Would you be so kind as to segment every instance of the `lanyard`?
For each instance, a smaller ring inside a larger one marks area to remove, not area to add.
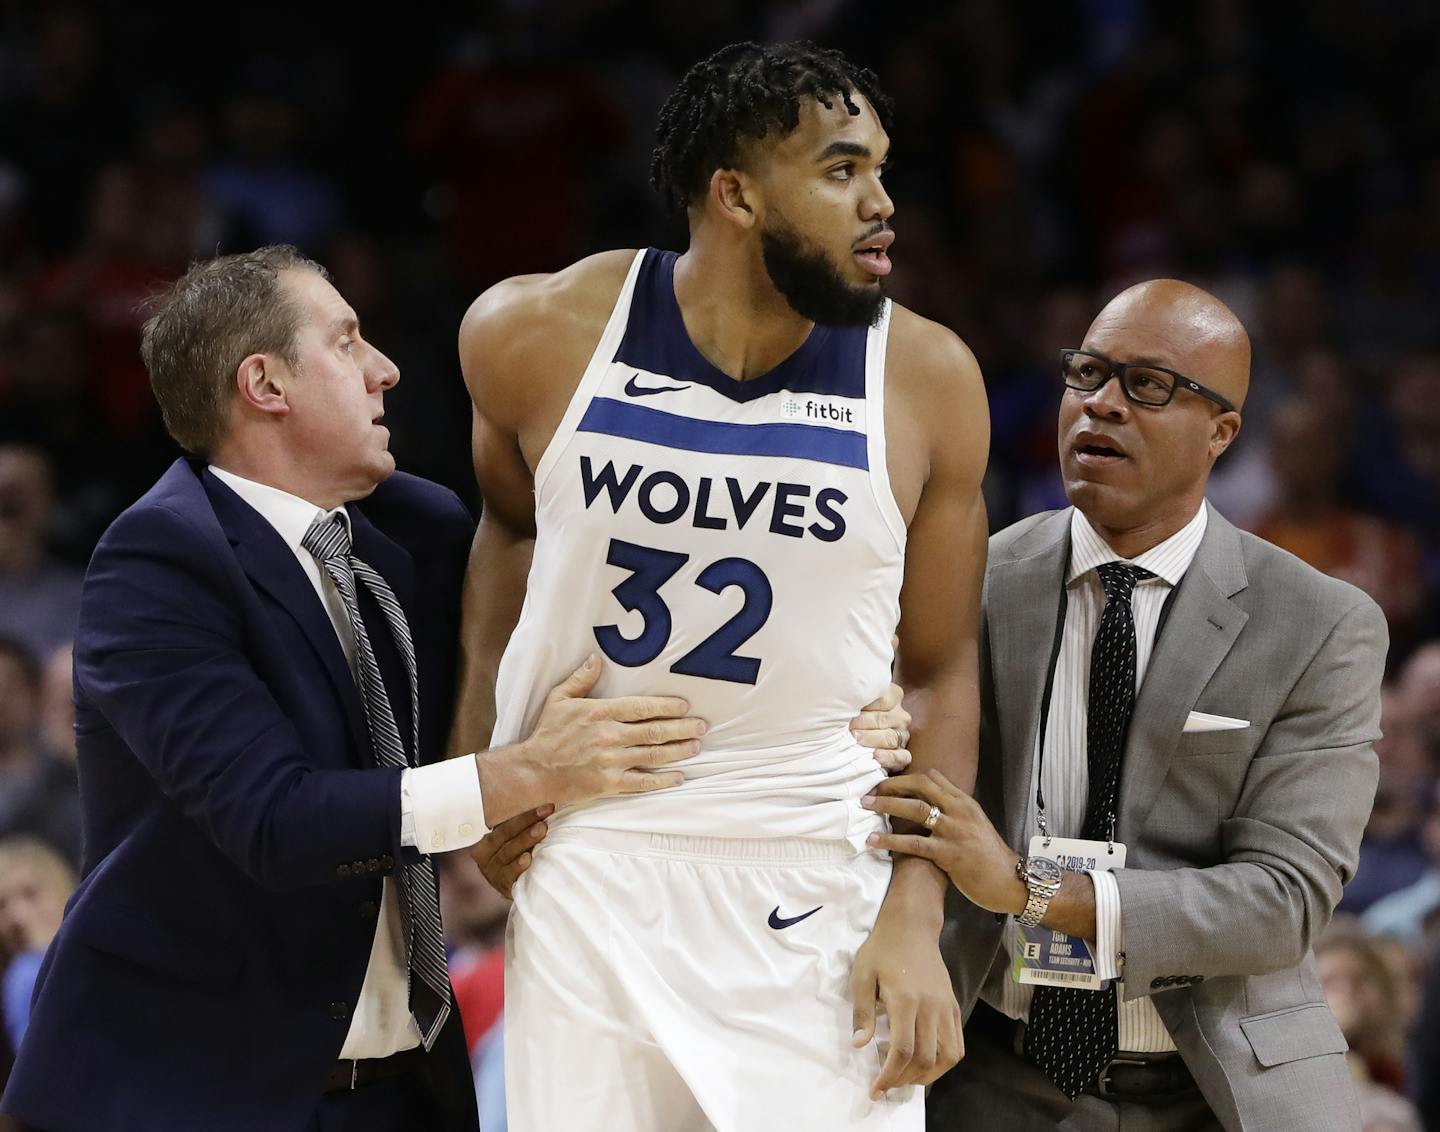
[[[1043,772],[1045,745],[1048,727],[1048,718],[1058,660],[1068,608],[1068,587],[1062,582],[1059,599],[1053,640],[1047,668],[1047,675],[1041,702],[1038,735],[1036,782],[1037,823],[1040,834],[1048,846],[1050,838],[1043,794]]]

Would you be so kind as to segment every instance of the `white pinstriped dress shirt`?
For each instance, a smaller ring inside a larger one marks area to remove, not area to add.
[[[1079,837],[1083,826],[1088,792],[1086,741],[1091,650],[1106,598],[1095,567],[1107,562],[1125,561],[1108,546],[1078,509],[1072,511],[1070,565],[1067,574],[1068,601],[1044,736],[1043,785],[1047,821],[1052,836]],[[1156,575],[1137,584],[1132,600],[1137,645],[1136,692],[1144,681],[1164,603],[1191,565],[1207,527],[1207,508],[1202,504],[1193,519],[1176,534],[1130,561]],[[1097,931],[1096,949],[1097,971],[1104,978],[1122,973],[1124,947],[1118,886],[1108,873],[1094,872]],[[1148,996],[1118,1004],[1118,1049],[1135,1052],[1169,1052],[1176,1048]],[[1012,1018],[1027,1018],[1034,988],[1014,982],[1009,969],[1016,928],[1012,919],[1006,926],[1002,948],[983,992],[988,1003]],[[1039,833],[1036,817],[1036,779],[1042,760],[1036,759],[1028,794],[1025,851],[1030,837]]]

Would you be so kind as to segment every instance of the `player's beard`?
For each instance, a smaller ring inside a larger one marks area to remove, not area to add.
[[[808,244],[798,231],[777,216],[768,223],[761,235],[762,258],[770,280],[797,314],[818,324],[832,326],[874,326],[880,318],[885,298],[883,287],[879,282],[866,286],[853,286],[847,283],[822,249]]]

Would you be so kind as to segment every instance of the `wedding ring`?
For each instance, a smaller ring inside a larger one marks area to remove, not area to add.
[[[933,830],[942,816],[942,812],[939,806],[932,805],[927,815],[922,824],[929,830]]]

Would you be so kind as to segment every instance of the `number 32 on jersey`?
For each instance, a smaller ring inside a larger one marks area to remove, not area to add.
[[[739,611],[693,649],[670,665],[670,671],[683,675],[754,685],[762,662],[759,658],[737,655],[737,651],[766,623],[773,605],[773,592],[767,575],[755,562],[734,556],[713,561],[698,574],[694,584],[716,595],[738,585],[745,598]],[[672,631],[671,611],[658,591],[689,559],[688,555],[611,539],[606,563],[630,571],[630,575],[611,591],[625,611],[640,613],[644,628],[636,638],[626,638],[615,624],[596,626],[593,633],[602,651],[617,664],[635,668],[652,662],[664,650]]]

